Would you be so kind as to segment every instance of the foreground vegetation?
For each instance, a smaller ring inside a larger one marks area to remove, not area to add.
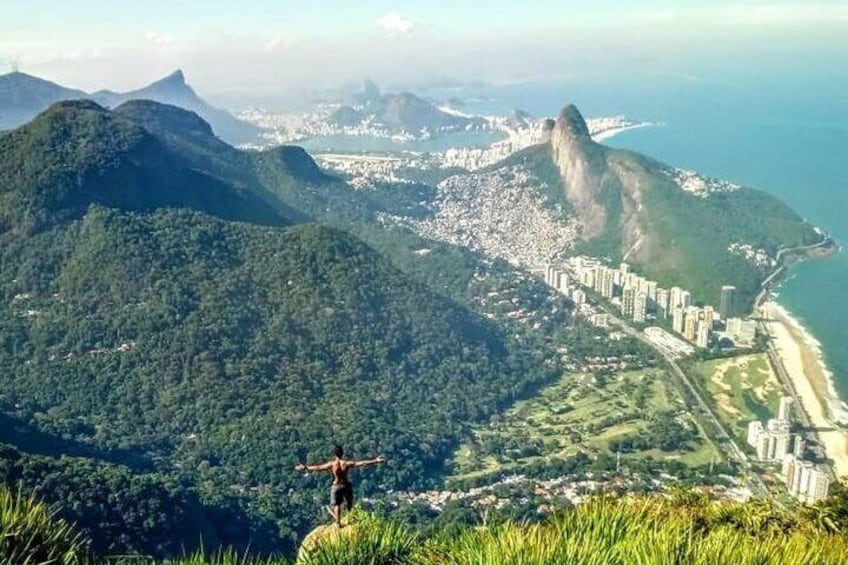
[[[170,563],[174,565],[283,565],[297,562],[305,565],[366,564],[548,564],[563,563],[593,565],[648,564],[835,564],[848,562],[848,540],[841,529],[848,525],[845,488],[840,486],[828,502],[792,513],[762,501],[742,503],[718,503],[692,491],[681,491],[665,497],[596,498],[584,505],[561,512],[538,524],[505,522],[423,536],[401,523],[382,520],[357,510],[351,517],[352,524],[339,532],[334,526],[323,526],[303,549],[296,561],[279,558],[256,560],[231,552],[199,553]],[[72,527],[54,520],[41,505],[7,492],[0,495],[0,560],[4,563],[154,563],[143,558],[126,557],[100,562],[87,556],[86,545]]]

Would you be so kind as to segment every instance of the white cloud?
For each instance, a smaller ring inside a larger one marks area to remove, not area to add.
[[[268,53],[272,53],[285,48],[291,47],[293,43],[292,39],[288,37],[277,35],[270,39],[263,47],[263,51]]]
[[[158,46],[166,46],[174,43],[175,39],[172,35],[161,33],[153,31],[149,31],[145,33],[145,38],[148,42],[153,43]]]
[[[393,11],[381,17],[376,20],[376,25],[380,28],[390,37],[409,36],[415,31],[416,23],[410,19],[403,16],[398,11]]]

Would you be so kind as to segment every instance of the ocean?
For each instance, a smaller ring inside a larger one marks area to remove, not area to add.
[[[731,75],[625,78],[603,81],[530,82],[494,87],[458,90],[442,93],[472,100],[467,110],[501,113],[517,106],[538,116],[553,116],[567,103],[574,102],[586,117],[623,114],[632,119],[658,122],[664,125],[626,131],[604,142],[610,145],[638,151],[670,164],[766,191],[783,200],[800,214],[832,235],[841,244],[848,242],[848,73],[843,65],[833,70],[823,65],[818,68],[770,72],[757,70]],[[848,253],[842,253],[823,260],[807,261],[795,267],[790,278],[780,287],[778,300],[819,342],[840,399],[848,400]]]

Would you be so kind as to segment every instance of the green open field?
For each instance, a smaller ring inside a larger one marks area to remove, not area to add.
[[[707,393],[707,401],[711,403],[717,414],[728,426],[731,432],[744,442],[747,436],[747,424],[753,420],[764,420],[776,416],[779,400],[783,393],[782,385],[772,369],[765,353],[760,353],[698,363],[694,367],[694,373],[700,380],[700,384]]]
[[[705,439],[697,424],[687,411],[676,390],[668,382],[668,377],[663,369],[647,369],[604,376],[567,374],[557,383],[543,389],[537,397],[520,402],[507,412],[475,430],[473,440],[461,446],[454,457],[455,477],[467,477],[492,471],[516,468],[548,458],[563,457],[582,451],[593,454],[622,452],[622,458],[651,456],[658,460],[677,459],[687,464],[698,465],[721,459],[714,446]],[[684,437],[674,449],[661,449],[659,443],[653,444],[654,436],[667,436],[654,432],[660,423],[674,434],[681,433]],[[642,445],[627,449],[615,444],[629,438],[641,438]]]

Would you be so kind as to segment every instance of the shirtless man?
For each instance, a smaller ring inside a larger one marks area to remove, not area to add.
[[[317,465],[301,464],[295,465],[295,471],[319,472],[328,470],[332,476],[330,513],[338,527],[342,527],[341,521],[342,515],[342,504],[346,503],[349,512],[353,507],[353,486],[348,477],[348,471],[353,468],[364,467],[381,464],[385,464],[386,460],[381,456],[367,460],[345,460],[342,446],[336,444],[334,452],[335,456],[333,460]]]

